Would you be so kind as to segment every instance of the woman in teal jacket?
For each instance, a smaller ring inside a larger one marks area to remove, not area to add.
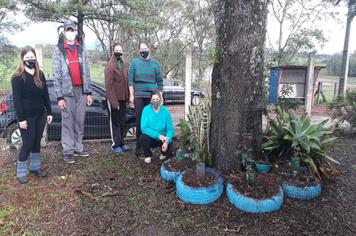
[[[164,160],[167,156],[171,157],[173,153],[173,144],[172,140],[174,135],[174,131],[173,124],[170,111],[166,107],[161,104],[161,97],[159,91],[155,91],[151,93],[150,104],[144,107],[142,114],[141,121],[141,129],[142,133],[139,138],[139,143],[144,153],[146,164],[151,162],[152,153],[150,149],[154,147],[161,147],[161,151],[160,160]]]

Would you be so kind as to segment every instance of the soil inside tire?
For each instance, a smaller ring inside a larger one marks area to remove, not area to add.
[[[175,158],[171,158],[169,161],[164,163],[163,165],[166,170],[174,172],[183,171],[194,166],[194,161],[190,158],[185,158],[184,160],[180,161]]]
[[[182,179],[184,183],[185,184],[191,187],[207,187],[212,185],[216,183],[217,179],[217,177],[213,174],[207,171],[205,171],[205,175],[204,178],[200,179],[199,180],[196,174],[196,169],[195,167],[188,170],[183,174]]]
[[[306,169],[302,169],[299,173],[295,175],[290,168],[287,163],[278,163],[277,165],[275,164],[273,169],[273,173],[277,175],[281,178],[283,182],[286,182],[294,185],[298,187],[308,187],[317,185],[317,184],[321,182],[317,179],[313,173],[311,173],[307,167],[303,167]]]
[[[236,173],[238,174],[233,174],[228,177],[228,182],[232,184],[233,188],[245,196],[257,199],[267,199],[272,197],[278,194],[281,181],[279,177],[275,175],[267,174],[269,175],[264,175],[256,173],[256,184],[254,187],[250,186],[247,182],[245,173]]]

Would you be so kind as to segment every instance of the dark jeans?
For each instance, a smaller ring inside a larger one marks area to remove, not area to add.
[[[150,98],[136,98],[135,96],[134,103],[135,108],[136,126],[136,149],[143,149],[140,147],[139,138],[141,135],[141,130],[140,123],[143,109],[146,105],[150,104]]]
[[[124,145],[123,137],[124,138],[125,137],[126,125],[126,101],[119,101],[119,105],[120,107],[119,109],[115,109],[111,107],[109,107],[111,116],[111,134],[113,143],[112,148],[120,147]]]
[[[147,157],[152,157],[152,153],[150,149],[153,148],[158,147],[162,147],[163,143],[161,140],[157,139],[155,139],[144,134],[142,134],[139,138],[139,140],[140,146],[144,153],[144,156]],[[169,158],[173,156],[173,142],[169,143],[167,150],[166,151],[161,153]]]
[[[20,131],[22,139],[22,145],[21,149],[19,153],[19,161],[24,162],[22,161],[27,161],[28,158],[30,153],[40,153],[40,144],[45,126],[47,117],[46,112],[42,114],[35,117],[30,117],[26,118],[27,124],[27,129],[21,129],[20,127]]]

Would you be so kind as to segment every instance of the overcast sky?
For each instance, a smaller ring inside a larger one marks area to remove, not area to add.
[[[12,35],[7,35],[11,43],[20,46],[40,44],[56,44],[58,38],[56,30],[60,23],[32,23],[28,26],[25,29]],[[323,53],[332,54],[337,52],[341,52],[343,48],[344,37],[345,33],[346,11],[346,7],[342,6],[344,7],[339,7],[340,11],[340,19],[343,21],[339,24],[332,20],[325,22],[320,26],[329,40],[323,48],[318,48],[316,53]],[[86,36],[86,47],[93,50],[98,43],[96,39],[94,34],[87,28],[84,29]],[[351,28],[350,51],[356,50],[356,27],[354,22]],[[273,32],[277,27],[269,22],[271,22],[269,19],[268,29],[270,37],[277,36]],[[21,19],[21,17],[17,17],[17,19]]]

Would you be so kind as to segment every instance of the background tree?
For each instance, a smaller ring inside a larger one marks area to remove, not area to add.
[[[254,158],[258,158],[261,154],[262,130],[262,110],[264,107],[262,99],[262,87],[264,55],[264,46],[266,31],[267,5],[267,0],[246,0],[242,1],[218,0],[215,13],[215,20],[217,37],[215,58],[215,62],[212,77],[212,116],[210,145],[212,149],[212,153],[216,166],[223,171],[240,170],[240,155],[238,149],[239,145],[244,138],[244,133],[248,133],[252,138],[251,146],[245,148],[252,148],[253,152]]]
[[[272,22],[278,24],[279,29],[278,32],[278,36],[276,41],[272,40],[272,36],[270,32],[267,33],[269,47],[271,47],[274,52],[274,60],[277,65],[292,61],[299,52],[305,52],[315,48],[317,45],[322,46],[326,41],[323,31],[318,28],[321,22],[328,17],[333,16],[333,12],[329,10],[330,4],[322,0],[308,1],[310,0],[271,0],[269,7],[270,9],[269,17]]]
[[[0,0],[0,50],[1,54],[0,61],[0,82],[2,82],[9,79],[9,77],[14,71],[18,64],[18,57],[13,57],[16,53],[16,47],[10,45],[6,36],[5,33],[11,33],[22,28],[20,25],[16,23],[14,13],[18,11],[17,1],[9,0]]]

